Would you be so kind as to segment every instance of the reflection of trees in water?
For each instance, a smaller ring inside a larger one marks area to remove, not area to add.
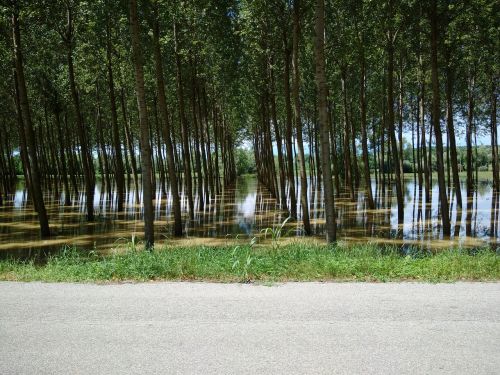
[[[310,194],[309,198],[311,207],[310,212],[310,218],[312,222],[312,230],[315,235],[321,235],[324,230],[324,225],[318,225],[317,220],[324,217],[324,213],[322,209],[324,204],[323,197],[323,191],[321,190],[321,186],[322,185],[318,186],[315,179],[312,179],[310,186]]]
[[[231,187],[232,188],[224,188],[222,196],[223,200],[222,205],[222,222],[221,229],[222,233],[231,234],[234,232],[233,230],[234,223],[235,209],[236,189]]]
[[[90,247],[113,243],[120,238],[129,238],[135,233],[142,233],[142,208],[135,196],[135,186],[131,185],[125,195],[125,209],[122,214],[116,212],[116,193],[113,189],[110,194],[98,181],[94,203],[97,222],[90,224],[85,222],[85,190],[79,186],[79,192],[71,191],[71,206],[64,206],[64,191],[46,190],[47,207],[55,234],[60,238],[67,238],[67,244],[77,241]],[[221,194],[214,196],[204,195],[206,205],[196,214],[194,222],[185,220],[189,236],[220,237],[239,234],[250,235],[258,234],[262,228],[277,226],[287,217],[269,191],[253,177],[246,177],[238,179],[236,187],[224,189]],[[377,210],[367,210],[363,187],[357,194],[357,199],[352,202],[349,191],[339,191],[337,202],[337,219],[339,226],[339,238],[353,239],[390,238],[395,235],[394,228],[395,203],[393,199],[393,189],[377,184],[373,184]],[[498,244],[500,205],[500,198],[492,193],[491,182],[480,182],[461,211],[457,209],[454,189],[450,188],[450,216],[453,226],[452,231],[455,238],[464,239],[465,235],[491,239],[492,245]],[[27,191],[22,183],[18,182],[18,190],[8,195],[0,211],[0,243],[23,243],[30,239],[37,241],[36,215],[33,210]],[[425,201],[424,189],[410,181],[406,181],[404,195],[406,200],[404,238],[428,242],[441,236],[438,222],[439,208],[436,195],[433,203]],[[160,193],[161,185],[157,185],[156,219],[166,224],[159,224],[158,237],[170,234],[172,228],[171,195],[167,186],[166,196]],[[311,181],[308,195],[311,207],[310,214],[315,235],[324,236],[323,192]],[[180,194],[183,201],[183,215],[187,218],[187,197],[184,189]],[[297,229],[298,234],[303,234],[299,215],[299,220],[286,226]],[[250,208],[244,206],[246,201]]]
[[[249,194],[250,186],[251,184],[254,190],[256,187],[255,179],[249,176],[239,176],[237,180],[236,185],[236,189],[238,197],[238,198],[245,197]]]
[[[476,188],[476,192],[481,195],[486,195],[492,192],[492,182],[490,181],[479,181]]]
[[[405,203],[413,199],[415,188],[415,186],[413,182],[410,182],[406,181],[403,186],[403,191]]]

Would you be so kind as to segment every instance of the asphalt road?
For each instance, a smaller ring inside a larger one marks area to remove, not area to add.
[[[153,283],[109,285],[22,283],[0,283],[0,374],[321,374],[500,374],[500,283],[467,283],[445,284],[393,283],[383,284],[357,283],[293,283],[270,286],[258,285],[194,283]]]

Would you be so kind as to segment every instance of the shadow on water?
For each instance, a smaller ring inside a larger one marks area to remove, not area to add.
[[[352,198],[349,189],[337,193],[336,199],[338,239],[350,243],[392,243],[405,248],[436,249],[457,245],[465,247],[479,247],[488,243],[494,247],[498,245],[500,204],[500,197],[493,193],[491,183],[482,181],[475,192],[467,200],[465,185],[461,188],[468,206],[461,209],[456,208],[454,190],[450,191],[450,217],[452,224],[452,238],[448,240],[442,238],[438,197],[438,188],[435,184],[427,201],[422,188],[409,179],[404,184],[405,211],[404,224],[398,227],[395,195],[391,186],[379,186],[373,181],[372,188],[376,202],[376,209],[368,210],[362,187]],[[8,196],[0,210],[0,257],[33,258],[38,256],[42,258],[66,245],[104,251],[141,237],[143,229],[141,204],[136,201],[135,187],[131,186],[125,196],[125,210],[119,214],[116,210],[116,191],[107,188],[98,181],[94,201],[96,220],[92,223],[85,222],[85,196],[83,186],[71,196],[71,205],[66,207],[64,193],[44,192],[53,237],[40,241],[37,218],[23,182],[19,181],[15,189],[15,193]],[[180,193],[185,236],[205,244],[220,244],[222,239],[232,238],[247,239],[260,235],[263,229],[277,226],[286,219],[288,215],[266,189],[252,176],[239,177],[235,186],[224,189],[220,195],[204,195],[205,205],[201,210],[196,199],[194,220],[189,220],[187,197],[183,188]],[[159,183],[155,203],[155,232],[158,240],[180,241],[171,239],[171,192],[162,193]],[[324,235],[324,224],[323,193],[312,180],[308,191],[311,223],[314,235],[321,239]],[[287,221],[285,233],[290,236],[302,236],[300,199],[296,207],[299,217],[296,222]],[[300,197],[300,186],[296,186],[296,194]]]

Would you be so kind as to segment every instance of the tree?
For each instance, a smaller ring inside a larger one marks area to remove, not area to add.
[[[433,219],[436,213],[431,210],[434,171],[440,191],[438,201],[442,232],[447,236],[454,193],[457,206],[461,206],[460,168],[467,168],[467,235],[474,235],[474,212],[479,171],[490,170],[495,192],[500,190],[497,124],[498,76],[498,32],[495,1],[443,2],[327,0],[275,2],[260,0],[220,0],[172,2],[157,0],[128,8],[128,2],[64,0],[12,1],[0,11],[0,74],[6,79],[0,81],[0,185],[2,201],[10,199],[17,173],[24,175],[27,195],[38,212],[45,196],[64,205],[83,204],[82,215],[91,221],[95,214],[118,221],[137,204],[144,203],[149,225],[153,214],[149,202],[159,186],[158,215],[172,223],[173,235],[182,235],[184,213],[193,225],[219,212],[220,195],[233,194],[238,173],[255,172],[261,188],[293,219],[302,216],[296,228],[310,235],[315,221],[326,214],[328,239],[334,238],[335,218],[350,227],[351,214],[346,206],[334,203],[341,196],[357,202],[359,192],[363,193],[368,220],[363,225],[373,228],[371,208],[386,211],[397,203],[399,236],[408,234],[402,225],[408,196],[404,173],[412,172],[418,191],[418,203],[425,188],[425,213],[415,212],[418,219]],[[14,39],[11,15],[14,3],[19,13],[19,43]],[[254,162],[242,164],[242,150],[251,144]],[[325,195],[326,211],[322,211],[318,190],[330,191],[330,182],[336,187]],[[136,36],[126,14],[136,8]],[[482,147],[477,143],[487,135],[492,146]],[[146,199],[141,198],[140,174],[144,182]],[[466,145],[462,148],[456,140],[463,136]],[[155,234],[148,230],[148,242]]]
[[[41,183],[38,159],[35,144],[35,136],[32,122],[24,71],[20,29],[19,20],[19,3],[15,1],[12,8],[12,27],[14,52],[15,74],[16,100],[17,99],[19,111],[18,115],[20,119],[20,127],[19,131],[24,135],[26,142],[27,156],[26,163],[29,159],[29,164],[25,168],[28,174],[29,184],[31,190],[33,194],[33,200],[38,217],[40,228],[41,237],[50,237],[50,232],[49,223],[44,201]]]
[[[167,154],[168,173],[171,186],[173,211],[174,215],[174,236],[181,236],[183,231],[182,228],[182,223],[180,201],[178,189],[178,182],[175,167],[175,163],[171,137],[171,129],[166,99],[163,67],[160,43],[160,31],[158,9],[158,3],[155,1],[154,11],[153,36],[154,52],[156,81],[158,93],[158,102],[162,118],[164,123],[163,130]]]
[[[441,218],[443,226],[443,235],[449,237],[451,232],[448,203],[446,188],[443,154],[444,154],[441,128],[440,121],[440,96],[439,89],[438,66],[438,29],[437,0],[432,0],[430,12],[431,32],[431,58],[432,80],[432,89],[433,93],[432,106],[432,119],[436,142],[436,154],[438,178],[440,202],[441,208]]]
[[[359,47],[358,45],[360,65],[360,80],[359,84],[360,90],[360,117],[362,150],[362,154],[364,170],[365,187],[367,204],[370,209],[375,209],[375,205],[372,192],[370,170],[369,162],[368,143],[366,111],[367,111],[366,94],[366,70],[365,47],[364,29],[363,24],[358,31]],[[361,2],[360,16],[363,17],[363,3]]]
[[[144,77],[141,46],[140,41],[140,30],[137,11],[137,0],[129,0],[130,12],[130,33],[132,48],[132,60],[134,71],[136,92],[139,115],[140,137],[141,159],[142,189],[143,195],[142,203],[144,208],[145,238],[145,243],[146,249],[153,249],[154,243],[154,221],[153,200],[152,177],[151,154],[149,128],[148,117],[146,106]]]
[[[74,46],[74,25],[73,23],[74,11],[72,2],[68,1],[66,4],[66,15],[67,21],[65,31],[59,31],[67,50],[67,64],[70,89],[75,112],[77,127],[77,131],[80,143],[81,153],[81,160],[83,168],[84,178],[86,193],[87,221],[94,221],[94,202],[95,180],[95,173],[91,150],[89,146],[90,143],[88,139],[89,135],[85,126],[80,104],[80,99],[77,88],[74,70],[73,50]]]
[[[302,132],[302,121],[299,95],[300,79],[299,60],[298,56],[299,52],[300,24],[300,0],[294,0],[293,13],[293,46],[292,50],[293,84],[292,94],[293,98],[294,118],[295,122],[297,137],[298,159],[301,185],[301,197],[302,219],[304,227],[304,231],[306,235],[310,235],[312,233],[310,224],[308,200],[307,180]]]
[[[318,107],[321,143],[321,167],[323,174],[323,182],[325,206],[326,230],[326,236],[327,242],[331,243],[336,241],[336,224],[333,187],[330,157],[330,141],[327,102],[327,90],[325,68],[324,46],[325,20],[325,11],[324,0],[316,0],[315,21],[315,48],[316,82],[318,94]]]
[[[123,210],[124,195],[125,193],[125,181],[123,160],[122,153],[122,148],[120,140],[120,134],[119,129],[114,79],[112,57],[112,39],[111,16],[108,12],[106,16],[106,53],[108,77],[108,84],[110,105],[114,148],[116,164],[115,175],[117,190],[117,206],[119,212]]]
[[[389,24],[387,34],[387,52],[388,56],[387,75],[387,95],[388,117],[388,129],[391,146],[391,152],[393,167],[395,172],[396,180],[395,179],[398,213],[398,224],[402,225],[404,221],[404,200],[402,186],[402,180],[400,164],[400,154],[398,150],[394,124],[395,120],[394,115],[394,43],[396,36],[394,32],[392,24],[394,17],[394,0],[389,0],[388,11],[389,15],[388,20]]]

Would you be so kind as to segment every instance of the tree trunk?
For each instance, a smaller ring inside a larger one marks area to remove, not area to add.
[[[350,189],[350,197],[353,201],[355,196],[353,180],[351,156],[351,143],[350,145],[351,132],[347,99],[347,90],[346,73],[345,68],[342,68],[341,75],[341,83],[343,106],[343,141],[344,163],[344,179],[345,187]]]
[[[106,54],[107,60],[108,82],[110,105],[111,112],[112,132],[113,145],[115,154],[115,178],[117,190],[117,208],[118,212],[122,212],[124,208],[125,188],[125,176],[120,138],[120,134],[118,124],[118,118],[116,104],[116,99],[112,63],[112,54],[111,31],[110,21],[108,16],[106,26]]]
[[[202,211],[204,206],[203,182],[201,158],[200,149],[199,138],[200,140],[199,131],[199,120],[201,123],[201,119],[197,117],[196,102],[196,86],[195,82],[196,78],[196,64],[191,63],[192,72],[191,73],[191,97],[192,111],[194,134],[194,153],[195,159],[196,181],[198,190],[199,210]]]
[[[94,219],[94,209],[93,205],[95,184],[95,179],[92,153],[89,149],[89,144],[87,136],[88,132],[84,124],[75,79],[73,59],[73,41],[74,37],[73,32],[73,18],[71,6],[69,3],[67,6],[67,29],[65,38],[65,42],[67,47],[67,59],[69,79],[70,88],[75,112],[77,127],[77,132],[80,144],[81,156],[81,162],[83,169],[86,194],[87,220],[92,222]]]
[[[385,98],[382,94],[382,115],[379,132],[380,132],[380,145],[379,160],[381,180],[381,192],[384,196],[386,187],[386,181],[385,158],[385,145],[386,139],[385,135],[386,131],[386,107]],[[386,89],[385,85],[385,81],[384,79],[383,90],[384,94]]]
[[[466,129],[466,142],[467,184],[467,201],[472,200],[474,188],[473,171],[472,141],[473,126],[474,116],[474,105],[475,105],[473,92],[474,88],[474,76],[469,77],[468,90],[468,115]]]
[[[400,168],[401,182],[404,187],[405,182],[404,179],[404,170],[403,166],[404,158],[404,153],[403,130],[403,110],[404,106],[403,99],[403,66],[402,68],[403,62],[401,58],[400,62],[399,87],[398,115],[398,133],[399,155],[399,166]]]
[[[184,99],[182,89],[182,70],[179,50],[178,31],[177,33],[178,26],[174,23],[174,39],[175,51],[176,71],[177,93],[179,104],[179,117],[181,128],[181,132],[183,156],[184,177],[188,200],[190,218],[194,220],[194,202],[192,188],[191,161],[191,157],[189,147],[189,139],[187,119],[186,120],[185,114]]]
[[[208,170],[206,152],[205,127],[207,119],[204,115],[201,104],[202,99],[199,82],[197,79],[195,88],[197,100],[197,110],[199,122],[200,146],[200,150],[202,161],[203,177],[204,193],[209,201],[209,192],[208,185],[209,187],[208,176]]]
[[[213,161],[212,157],[211,146],[210,130],[209,117],[209,110],[207,100],[207,96],[205,86],[203,86],[203,97],[204,111],[205,123],[206,127],[205,128],[207,141],[206,144],[207,164],[208,174],[208,178],[209,186],[211,197],[215,197],[215,189]]]
[[[14,6],[12,18],[14,55],[17,84],[19,105],[21,110],[23,121],[19,124],[25,127],[19,131],[24,131],[26,139],[27,156],[29,159],[29,169],[31,180],[31,189],[33,196],[33,201],[38,215],[41,237],[50,237],[50,232],[49,223],[44,201],[41,183],[41,179],[35,145],[35,138],[31,116],[24,71],[19,19],[18,20],[19,12],[17,1]]]
[[[161,195],[166,197],[166,188],[165,167],[164,163],[163,154],[162,139],[160,133],[160,120],[158,112],[158,100],[157,96],[154,96],[153,100],[154,116],[155,120],[151,130],[151,142],[153,145],[156,141],[156,150],[153,150],[153,160],[156,155],[157,165],[156,171],[157,170],[159,174]],[[156,191],[155,189],[152,191]]]
[[[450,162],[452,171],[453,183],[455,191],[457,202],[458,207],[462,209],[462,204],[461,187],[460,183],[458,162],[457,153],[455,133],[454,125],[453,120],[453,85],[454,81],[453,72],[449,66],[447,70],[446,81],[446,93],[447,115],[447,129],[449,137],[450,153]]]
[[[101,161],[101,167],[102,179],[105,183],[106,189],[108,193],[108,196],[111,196],[112,190],[110,176],[110,170],[109,161],[105,144],[102,120],[100,101],[99,89],[97,79],[96,82],[96,109],[97,145],[100,149]]]
[[[14,69],[14,98],[16,109],[17,114],[16,118],[18,126],[19,136],[19,140],[20,156],[22,163],[23,172],[25,179],[26,186],[28,191],[28,196],[31,197],[33,196],[31,189],[32,184],[31,175],[30,159],[28,155],[28,150],[25,131],[25,127],[23,117],[23,111],[20,104],[19,88],[16,70]],[[35,210],[38,210],[36,205],[34,202]]]
[[[352,198],[356,201],[357,191],[358,187],[359,189],[360,181],[359,174],[358,161],[356,145],[356,131],[355,124],[353,120],[354,118],[352,105],[352,101],[350,101],[349,106],[350,117],[351,121],[349,121],[351,137],[350,136],[351,146],[352,151],[351,154],[352,155],[351,162],[352,160],[351,169],[354,182],[354,186],[355,190]]]
[[[343,162],[344,176],[344,181],[345,187],[352,188],[351,173],[350,167],[351,165],[351,161],[349,141],[350,135],[350,128],[348,125],[347,95],[346,92],[347,86],[345,69],[343,67],[341,70],[341,83],[342,101],[343,123],[343,131],[341,135],[342,145],[342,150],[344,154]],[[354,197],[352,193],[351,198]]]
[[[398,223],[401,227],[404,221],[404,200],[402,188],[402,179],[400,167],[399,156],[395,131],[394,118],[394,68],[394,34],[391,26],[390,25],[388,35],[388,53],[387,84],[388,118],[388,130],[392,149],[391,152],[393,167],[395,173],[396,179],[395,183],[398,209]],[[389,22],[392,22],[393,18],[393,0],[389,0]]]
[[[500,193],[500,176],[499,155],[498,144],[497,121],[496,119],[497,105],[496,82],[494,76],[491,79],[491,96],[490,123],[491,140],[492,156],[492,160],[493,182],[494,189],[496,193]]]
[[[142,54],[140,40],[140,31],[137,12],[137,0],[130,0],[130,30],[132,49],[132,56],[135,80],[135,85],[137,97],[137,102],[139,114],[141,152],[142,180],[143,201],[145,230],[145,245],[147,250],[152,250],[154,245],[154,218],[153,203],[151,154],[149,130],[145,94]]]
[[[158,103],[161,116],[163,120],[163,135],[167,153],[167,162],[170,187],[172,198],[172,207],[174,218],[174,236],[182,236],[182,223],[180,199],[178,188],[178,180],[175,171],[175,163],[171,135],[171,128],[169,120],[168,109],[166,99],[164,77],[160,44],[159,40],[160,38],[159,19],[157,9],[157,3],[155,3],[154,13],[155,17],[153,29],[153,42],[156,80],[158,93]]]
[[[217,106],[214,102],[213,109],[213,121],[214,143],[214,151],[215,155],[214,170],[214,175],[216,190],[216,194],[220,194],[221,192],[220,180],[219,157],[219,148],[221,142],[219,142],[219,126]]]
[[[321,142],[321,166],[323,174],[323,182],[325,206],[326,232],[326,239],[328,243],[336,242],[336,225],[334,196],[330,157],[329,123],[328,116],[327,90],[325,68],[324,44],[325,22],[325,9],[324,0],[316,0],[316,14],[314,47],[315,57],[315,74],[318,97],[318,106],[319,122]]]
[[[367,135],[366,110],[366,69],[363,40],[363,37],[360,42],[360,62],[361,66],[360,87],[360,105],[362,146],[364,170],[365,187],[367,204],[370,209],[375,209],[371,186],[371,180],[369,164],[369,159]]]
[[[65,205],[67,206],[71,205],[70,192],[68,177],[67,165],[66,158],[66,150],[60,120],[60,114],[58,110],[54,108],[54,114],[55,122],[60,153],[61,163],[61,170],[63,175],[62,177],[64,186],[65,196]]]
[[[279,125],[277,120],[276,105],[276,91],[274,75],[274,70],[271,66],[270,69],[271,93],[271,115],[273,122],[277,147],[278,160],[279,170],[279,175],[280,185],[279,183],[280,194],[281,210],[288,211],[287,205],[286,192],[286,182],[285,163],[283,155],[282,143],[282,139],[280,130]],[[272,60],[271,63],[272,66]]]
[[[329,109],[330,109],[328,118],[329,122],[329,127],[331,147],[332,171],[335,187],[335,192],[338,196],[340,193],[340,188],[339,173],[337,153],[336,126],[336,122],[334,118],[334,107],[333,103],[329,104]],[[328,93],[327,96],[328,99]]]
[[[300,4],[299,0],[294,0],[293,17],[293,57],[292,61],[293,71],[293,90],[292,90],[294,106],[294,115],[297,134],[298,157],[301,185],[301,196],[302,218],[304,226],[304,231],[306,235],[311,235],[311,227],[310,223],[307,190],[307,180],[302,132],[302,123],[299,92],[300,82],[300,75],[298,63],[300,28]]]
[[[420,88],[419,105],[419,110],[421,129],[421,151],[423,172],[425,191],[425,197],[426,205],[430,204],[430,173],[428,160],[427,147],[426,135],[425,118],[425,97],[424,99],[425,91],[425,85],[424,81],[423,72],[422,73]]]
[[[78,184],[78,177],[77,179],[78,172],[76,156],[74,151],[75,149],[72,139],[70,135],[70,128],[69,128],[67,112],[65,110],[64,119],[65,143],[68,154],[68,159],[69,163],[68,164],[69,168],[70,178],[72,185],[74,194],[78,197],[79,193]]]
[[[284,94],[286,118],[285,140],[287,159],[287,168],[289,189],[290,201],[290,216],[293,220],[297,218],[297,206],[295,184],[293,156],[293,145],[292,112],[290,90],[290,50],[286,29],[283,34],[284,48]]]
[[[466,128],[466,162],[467,166],[466,189],[467,193],[466,216],[466,236],[472,236],[472,220],[473,200],[474,190],[473,167],[472,144],[472,136],[474,124],[474,109],[475,104],[474,97],[474,74],[471,72],[468,78],[468,112]]]
[[[133,135],[130,128],[130,120],[127,115],[127,108],[125,104],[125,91],[122,86],[120,98],[123,118],[125,130],[125,135],[127,146],[129,152],[130,166],[132,170],[132,174],[134,183],[136,203],[139,203],[139,190],[138,173],[136,156]]]
[[[451,230],[449,214],[449,207],[446,189],[445,173],[444,166],[444,153],[441,128],[440,123],[440,99],[439,90],[438,67],[438,32],[437,9],[437,0],[433,0],[431,6],[431,57],[432,79],[432,87],[433,91],[432,108],[433,114],[432,118],[433,122],[436,141],[436,157],[438,177],[439,192],[441,208],[441,214],[443,229],[443,236],[448,237],[451,235]]]

